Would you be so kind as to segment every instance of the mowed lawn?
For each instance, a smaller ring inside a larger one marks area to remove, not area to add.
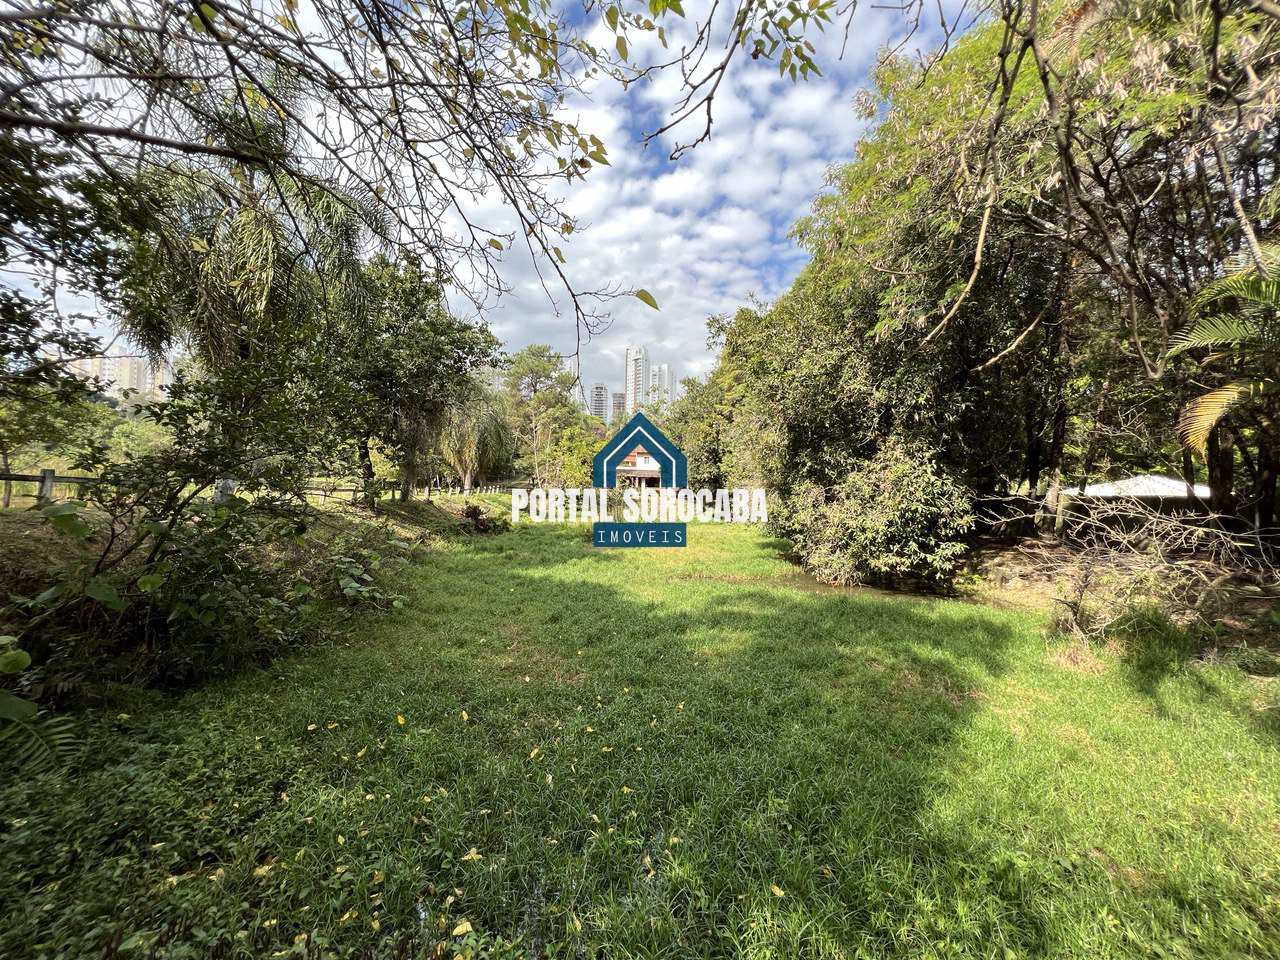
[[[585,527],[529,527],[443,546],[408,572],[405,609],[371,619],[360,636],[179,697],[142,696],[85,723],[89,747],[81,770],[0,789],[0,957],[412,956],[693,957],[1280,957],[1280,737],[1272,720],[1275,684],[1205,663],[1135,663],[1046,641],[1044,616],[965,603],[819,588],[782,558],[783,545],[756,528],[695,526],[687,550],[593,550]]]

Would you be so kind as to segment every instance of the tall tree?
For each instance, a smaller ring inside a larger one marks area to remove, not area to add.
[[[446,413],[439,441],[440,455],[461,480],[464,493],[469,493],[476,481],[509,456],[512,439],[500,396],[481,381],[473,380],[468,391],[457,398]]]
[[[436,445],[451,407],[472,397],[476,391],[470,375],[479,368],[492,365],[497,358],[498,341],[486,328],[458,321],[449,314],[440,285],[430,282],[416,263],[378,257],[364,269],[365,310],[344,315],[338,322],[343,331],[332,348],[336,359],[334,376],[352,389],[343,419],[354,430],[363,475],[367,481],[374,476],[369,444],[376,440],[392,457],[400,473],[401,500],[409,500],[417,484],[424,459]]]

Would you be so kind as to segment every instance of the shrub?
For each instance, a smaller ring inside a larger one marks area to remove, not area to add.
[[[93,448],[76,465],[99,478],[84,488],[82,500],[43,504],[38,511],[59,538],[73,545],[72,560],[50,573],[51,582],[13,597],[0,612],[0,626],[17,636],[34,661],[24,687],[39,700],[65,699],[74,691],[119,681],[178,684],[269,656],[289,646],[328,634],[352,607],[391,605],[397,598],[383,590],[376,573],[402,552],[382,530],[309,506],[304,491],[311,477],[328,475],[343,464],[341,438],[316,428],[303,383],[294,371],[240,369],[216,378],[175,381],[163,400],[144,405],[140,414],[172,439],[172,443],[113,463]]]
[[[940,471],[933,459],[921,451],[896,442],[883,447],[876,456],[858,465],[841,481],[826,491],[815,484],[804,484],[785,499],[779,522],[780,532],[791,538],[802,561],[819,579],[840,584],[875,583],[891,585],[903,580],[914,580],[935,589],[950,586],[966,550],[965,536],[972,528],[971,498],[967,489]]]
[[[509,528],[511,522],[506,517],[489,513],[481,505],[472,503],[464,506],[462,513],[463,525],[469,525],[472,530],[477,533],[487,533],[500,532]]]
[[[57,572],[53,585],[31,598],[16,597],[0,618],[24,634],[37,668],[30,689],[41,699],[106,682],[129,681],[175,685],[271,657],[289,647],[330,633],[357,607],[399,606],[400,598],[385,588],[390,569],[403,563],[412,545],[393,539],[387,529],[367,523],[351,523],[269,497],[250,500],[234,496],[219,504],[195,500],[173,514],[160,532],[155,521],[125,510],[108,518],[73,500],[49,506],[42,511],[61,536],[87,541],[84,558]],[[111,546],[111,532],[126,550],[141,544],[127,556]],[[311,524],[324,524],[332,529],[313,530]]]

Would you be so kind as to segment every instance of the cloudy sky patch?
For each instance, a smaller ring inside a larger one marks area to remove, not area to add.
[[[565,209],[580,222],[564,247],[570,279],[581,288],[645,288],[658,299],[659,312],[627,296],[607,303],[611,324],[581,347],[583,379],[621,389],[623,354],[629,342],[648,346],[652,361],[672,363],[678,377],[704,375],[714,362],[705,345],[705,321],[711,315],[732,312],[754,295],[767,301],[783,292],[807,259],[787,234],[795,220],[807,211],[831,164],[850,160],[857,137],[866,131],[851,105],[855,92],[868,84],[879,50],[900,39],[904,24],[890,13],[861,9],[841,60],[842,28],[813,37],[824,76],[794,83],[779,76],[776,64],[737,57],[715,100],[712,138],[671,162],[670,151],[700,134],[701,117],[695,117],[646,146],[645,133],[660,128],[681,94],[679,73],[671,69],[625,90],[605,80],[567,106],[567,114],[605,142],[611,166],[593,169],[564,194]],[[507,254],[502,270],[511,291],[485,315],[511,351],[532,343],[548,343],[565,355],[574,353],[578,334],[561,290],[550,288],[561,311],[549,299],[526,252],[516,249]],[[593,41],[612,46],[611,35],[592,36]],[[681,38],[670,28],[672,49],[677,49]]]

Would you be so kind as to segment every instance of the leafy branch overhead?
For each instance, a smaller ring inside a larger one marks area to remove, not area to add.
[[[585,19],[548,0],[358,0],[267,0],[132,0],[30,5],[4,0],[0,39],[7,80],[0,88],[0,130],[69,150],[73,163],[99,172],[121,197],[130,197],[132,179],[145,170],[175,189],[207,190],[209,176],[233,176],[258,205],[278,204],[290,241],[311,249],[317,235],[306,228],[318,197],[340,201],[389,252],[419,260],[434,277],[483,304],[504,288],[498,258],[515,243],[525,247],[545,274],[548,294],[568,295],[579,325],[598,328],[600,301],[618,294],[611,286],[581,291],[571,281],[560,246],[575,224],[560,203],[566,187],[609,159],[602,139],[575,123],[570,102],[605,81],[629,84],[667,69],[680,69],[686,90],[658,137],[700,111],[707,136],[715,92],[736,51],[778,60],[779,70],[795,79],[817,71],[807,33],[832,21],[831,0],[792,3],[743,1],[729,19],[713,3],[703,19],[687,21],[680,0],[587,5]],[[490,198],[499,198],[509,215],[495,222],[479,211]],[[589,40],[593,21],[608,28],[614,42],[600,47]],[[725,53],[710,69],[702,64],[708,50],[723,40]],[[208,253],[198,237],[188,253]],[[674,51],[668,30],[685,38]]]

